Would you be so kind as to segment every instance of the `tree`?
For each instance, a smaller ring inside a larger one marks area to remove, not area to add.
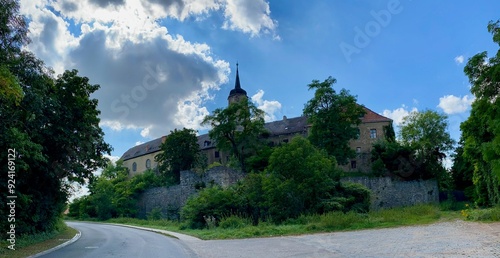
[[[22,51],[21,47],[28,42],[26,24],[23,17],[18,14],[19,6],[17,1],[3,0],[0,6],[0,96],[2,103],[0,110],[0,145],[3,150],[15,150],[10,158],[15,158],[15,175],[10,179],[15,179],[16,210],[21,212],[16,213],[16,234],[20,235],[53,231],[65,208],[71,182],[83,182],[92,175],[92,172],[106,164],[105,153],[110,153],[111,147],[103,141],[103,133],[99,126],[97,100],[89,98],[100,86],[88,84],[89,78],[78,76],[76,70],[68,71],[56,78],[53,77],[53,72],[31,53]],[[4,216],[7,211],[5,202],[0,204],[0,215]],[[6,153],[0,157],[1,164],[8,164],[8,157]],[[1,189],[7,189],[7,180],[1,180],[0,185]],[[1,191],[0,198],[7,199],[7,191]],[[1,229],[8,226],[5,221],[0,222]],[[2,173],[7,175],[7,167],[2,167]]]
[[[136,217],[138,213],[137,206],[137,202],[140,195],[146,189],[159,186],[164,185],[164,181],[152,171],[148,170],[131,178],[128,177],[128,169],[123,166],[123,161],[119,160],[116,165],[111,162],[104,168],[100,176],[93,178],[89,184],[89,188],[90,194],[75,200],[70,205],[70,216],[78,218],[96,218],[101,220],[105,220],[114,217]]]
[[[409,180],[419,179],[419,176],[415,173],[418,169],[418,165],[415,159],[414,151],[409,145],[403,145],[396,141],[385,140],[374,143],[371,153],[372,171],[376,176],[386,176],[390,175],[399,177],[400,179]]]
[[[453,180],[454,188],[458,190],[464,191],[466,196],[472,199],[478,199],[474,191],[475,187],[473,181],[474,167],[470,161],[465,157],[464,152],[464,147],[463,149],[464,142],[460,140],[459,145],[455,150],[455,152],[453,155],[453,164],[451,169],[451,173]]]
[[[404,117],[401,125],[400,138],[403,144],[407,144],[417,151],[418,155],[425,157],[428,157],[436,151],[443,153],[448,152],[453,149],[454,141],[449,134],[447,130],[448,124],[446,115],[435,112],[437,111],[427,110],[423,112],[411,112],[408,116]]]
[[[232,156],[236,158],[240,165],[243,172],[246,172],[246,158],[253,154],[258,150],[262,143],[262,135],[265,131],[264,126],[264,111],[260,110],[251,102],[246,97],[238,102],[232,103],[226,108],[215,110],[212,115],[206,116],[201,125],[209,125],[213,128],[209,132],[210,139],[214,140],[218,149],[224,151],[228,151]]]
[[[448,173],[442,162],[446,157],[446,153],[452,150],[455,143],[447,131],[448,124],[446,115],[437,113],[436,111],[427,110],[423,112],[413,112],[404,118],[400,130],[400,139],[403,144],[408,146],[415,151],[415,157],[418,164],[417,172],[420,172],[420,178],[425,179],[436,178],[441,188],[448,188],[450,183],[450,178]]]
[[[1,0],[0,3],[0,63],[10,62],[15,56],[21,52],[21,47],[31,42],[28,36],[28,28],[25,21],[25,17],[19,14],[19,2],[16,0]]]
[[[363,108],[356,103],[356,97],[349,94],[349,91],[342,89],[339,94],[331,87],[337,80],[329,76],[323,83],[317,80],[313,80],[308,86],[310,90],[315,89],[315,96],[305,104],[303,112],[312,126],[309,138],[311,142],[316,146],[327,151],[328,154],[336,158],[339,164],[347,164],[349,158],[355,157],[355,151],[350,148],[349,144],[350,140],[355,139],[358,135],[357,127],[361,122],[360,118],[365,113]]]
[[[200,153],[198,142],[197,143],[196,131],[184,128],[181,130],[174,129],[176,130],[170,132],[164,143],[161,144],[161,150],[160,154],[156,155],[155,159],[159,164],[159,169],[161,173],[167,173],[168,170],[173,174],[174,182],[178,183],[180,180],[180,171],[184,170],[191,169],[199,157]]]
[[[277,222],[281,222],[289,218],[293,218],[303,214],[317,213],[319,214],[331,211],[342,211],[346,212],[350,210],[367,211],[369,207],[369,190],[359,185],[340,183],[341,172],[337,166],[336,162],[329,157],[326,152],[315,147],[306,139],[299,136],[294,138],[291,142],[275,149],[270,158],[266,172],[268,176],[263,179],[264,196],[270,217]]]
[[[500,91],[500,48],[494,57],[488,58],[486,52],[480,53],[470,58],[464,69],[465,74],[467,75],[471,84],[471,92],[475,97],[469,118],[461,124],[462,136],[464,140],[464,158],[473,165],[474,170],[473,175],[473,179],[477,204],[487,206],[500,203],[500,115],[498,112],[500,105],[498,99]],[[500,46],[500,20],[495,22],[490,21],[487,27],[489,32],[493,34],[493,41]]]

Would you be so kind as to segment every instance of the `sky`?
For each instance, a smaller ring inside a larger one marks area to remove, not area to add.
[[[334,90],[346,89],[356,96],[359,103],[378,113],[393,119],[396,129],[403,117],[412,111],[435,110],[448,116],[450,134],[457,141],[460,136],[459,124],[468,117],[473,97],[469,92],[470,84],[463,71],[468,59],[479,52],[488,51],[490,57],[498,50],[486,28],[489,21],[500,19],[500,2],[496,0],[468,1],[354,0],[350,1],[249,0],[21,0],[21,14],[27,16],[32,43],[25,47],[42,60],[58,74],[74,69],[102,87],[91,96],[98,99],[102,129],[105,133],[105,139],[114,149],[111,155],[115,160],[132,146],[169,134],[173,129],[192,128],[203,134],[209,129],[200,125],[203,118],[217,108],[226,107],[228,93],[234,86],[236,67],[238,62],[241,85],[258,107],[267,112],[266,121],[301,116],[304,105],[314,94],[306,87],[313,79],[322,81],[331,76],[337,79]]]

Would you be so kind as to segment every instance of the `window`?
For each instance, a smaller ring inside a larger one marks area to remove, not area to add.
[[[205,142],[204,140],[204,147],[206,147],[210,146],[211,142],[206,140]]]
[[[351,163],[351,169],[356,169],[357,165],[355,160],[352,160]]]
[[[148,159],[146,161],[146,167],[147,169],[151,168],[151,161],[152,160]]]
[[[359,128],[355,128],[357,129],[356,134],[356,135],[355,139],[359,139],[360,137],[360,135],[361,133]]]
[[[137,163],[135,162],[133,162],[132,167],[132,171],[135,171],[133,172],[137,171]]]
[[[377,138],[377,130],[375,129],[370,129],[370,138],[373,139]]]
[[[356,149],[356,153],[361,153],[361,147],[357,147]]]
[[[284,143],[288,143],[290,141],[288,139],[284,139],[283,141]]]
[[[219,158],[220,156],[220,155],[219,151],[215,151],[215,155],[214,153],[215,158]]]

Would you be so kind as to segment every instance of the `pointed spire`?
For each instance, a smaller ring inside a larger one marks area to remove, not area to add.
[[[230,103],[237,101],[240,97],[238,96],[242,96],[247,97],[247,92],[241,88],[241,86],[239,76],[239,72],[238,68],[239,64],[237,62],[236,64],[236,76],[235,85],[234,89],[231,90],[229,95],[228,97],[229,103]]]
[[[235,89],[241,89],[240,81],[239,76],[238,65],[239,67],[238,61],[236,64],[237,67],[236,74]]]

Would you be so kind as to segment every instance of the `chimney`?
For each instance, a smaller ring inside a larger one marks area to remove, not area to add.
[[[285,121],[287,121],[287,117],[285,116],[283,116],[283,121],[287,122]]]

